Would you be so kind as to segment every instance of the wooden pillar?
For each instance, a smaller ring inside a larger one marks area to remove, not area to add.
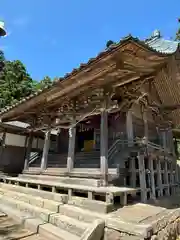
[[[149,163],[150,173],[150,177],[151,187],[150,185],[151,189],[151,197],[152,199],[156,199],[155,185],[154,172],[153,161],[154,161],[152,157],[149,156]]]
[[[167,136],[166,131],[162,131],[161,134],[162,138],[163,148],[166,149],[167,147],[167,141],[166,134]]]
[[[176,185],[178,183],[179,185],[179,169],[178,171],[179,166],[177,162],[177,160],[175,160],[175,175]]]
[[[4,131],[1,139],[0,153],[0,166],[1,168],[1,164],[3,161],[3,153],[5,146],[6,132],[7,131]]]
[[[126,114],[126,129],[128,142],[128,146],[133,146],[133,141],[134,137],[133,128],[132,111],[130,110],[128,110]]]
[[[175,152],[174,144],[173,139],[173,135],[171,127],[168,132],[168,139],[169,141],[168,142],[170,147],[170,151],[172,152],[174,156],[176,155]]]
[[[170,195],[169,189],[169,185],[168,172],[168,165],[167,158],[164,158],[165,162],[165,167],[164,171],[165,183],[167,186],[167,187],[166,190],[167,188],[166,193],[168,195]]]
[[[29,164],[31,152],[32,147],[33,137],[32,133],[30,133],[28,138],[27,141],[27,149],[26,146],[26,140],[25,142],[26,154],[25,155],[24,170],[27,170],[29,166]]]
[[[140,153],[138,155],[139,175],[140,182],[141,194],[141,200],[142,202],[146,202],[147,200],[147,195],[146,182],[145,169],[144,158],[144,154]]]
[[[69,129],[69,145],[68,150],[67,165],[67,170],[68,174],[71,172],[74,166],[75,151],[76,135],[76,128],[75,126]],[[74,125],[76,123],[75,119],[72,124]]]
[[[47,166],[48,154],[50,146],[50,141],[51,131],[50,129],[46,131],[45,134],[44,144],[42,157],[41,162],[41,171],[45,170]]]
[[[100,131],[101,129],[100,136],[100,164],[101,172],[105,187],[108,183],[108,113],[104,108],[101,113],[101,124]]]
[[[131,167],[131,187],[136,188],[136,171],[135,162],[135,158],[133,157],[131,157],[131,163],[130,161]]]
[[[148,142],[148,120],[147,113],[147,109],[144,109],[143,114],[144,127],[144,131],[145,143],[146,145]]]
[[[159,158],[157,158],[157,170],[158,182],[159,196],[163,196],[162,180],[161,169],[161,162]]]

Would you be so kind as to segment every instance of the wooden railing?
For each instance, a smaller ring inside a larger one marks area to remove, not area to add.
[[[42,152],[33,152],[35,153],[31,154],[29,163],[27,164],[29,165],[33,163],[38,159],[41,158]]]

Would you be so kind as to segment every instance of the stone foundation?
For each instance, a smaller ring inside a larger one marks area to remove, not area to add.
[[[165,227],[161,229],[157,232],[153,234],[152,232],[152,236],[148,238],[144,238],[140,236],[131,235],[127,233],[118,231],[114,229],[111,229],[106,227],[104,233],[104,239],[102,240],[146,240],[144,239],[151,240],[177,240],[180,234],[180,216],[173,221],[174,222],[169,222]]]

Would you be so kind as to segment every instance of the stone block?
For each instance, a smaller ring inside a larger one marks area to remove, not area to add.
[[[133,235],[145,238],[147,238],[151,236],[151,227],[150,225],[140,224],[135,224],[127,222],[125,222],[119,219],[111,218],[107,218],[105,221],[106,227],[109,228],[114,229],[120,232],[124,232],[130,235]]]
[[[81,236],[84,232],[88,226],[88,224],[86,224],[77,220],[73,219],[63,215],[59,214],[54,214],[50,216],[49,222],[54,225],[68,232],[69,232],[78,236]]]
[[[33,196],[26,195],[29,197],[29,203],[34,206],[36,206],[42,208],[43,208],[44,203],[42,198]]]
[[[32,216],[37,217],[41,219],[46,222],[48,222],[49,218],[49,215],[55,212],[50,211],[46,209],[45,209],[30,205],[30,204],[19,201],[15,199],[11,199],[7,197],[3,197],[2,199],[3,203],[19,210],[20,211],[26,212],[30,214]]]
[[[41,190],[29,188],[14,185],[6,184],[0,184],[0,193],[1,191],[3,192],[8,190],[10,191],[27,194],[37,197],[37,196],[40,197],[47,199],[65,203],[68,201],[68,196],[65,194],[54,193]]]
[[[104,234],[104,230],[105,224],[104,220],[95,220],[90,226],[84,233],[81,237],[82,240],[101,240]]]
[[[38,233],[39,229],[39,226],[45,224],[45,222],[40,219],[36,218],[28,218],[30,219],[25,219],[24,223],[24,227],[35,233]]]
[[[60,202],[51,201],[53,200],[48,200],[44,199],[43,201],[44,205],[43,203],[43,208],[47,209],[51,211],[56,212],[58,213],[59,211],[59,207],[64,204]]]
[[[105,214],[100,214],[84,209],[78,207],[65,204],[66,205],[61,205],[59,209],[59,212],[64,215],[78,220],[84,222],[88,223],[92,223],[93,221],[97,219],[101,219],[105,217]]]
[[[101,213],[107,213],[113,210],[113,204],[94,200],[90,200],[86,198],[76,197],[73,196],[68,202],[68,204],[76,206],[87,209],[93,211]]]
[[[67,240],[65,239],[72,240],[70,239],[75,240],[79,240],[81,239],[77,236],[61,229],[60,228],[53,225],[49,223],[42,225],[39,226],[39,234],[43,237],[44,237],[49,240]]]
[[[7,215],[13,219],[18,223],[20,224],[24,223],[25,220],[29,218],[33,218],[32,217],[28,212],[20,212],[19,210],[15,209],[10,206],[6,205],[1,202],[0,205],[0,210],[7,214]]]

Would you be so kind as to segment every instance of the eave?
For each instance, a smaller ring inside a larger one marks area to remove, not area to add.
[[[96,58],[92,58],[85,64],[81,64],[79,68],[74,70],[70,73],[67,74],[63,77],[52,83],[52,86],[46,88],[38,91],[34,94],[27,97],[23,99],[16,104],[10,106],[2,110],[0,114],[1,121],[11,120],[13,117],[23,113],[25,111],[30,111],[30,109],[35,108],[39,106],[45,106],[50,102],[55,101],[58,99],[60,100],[64,97],[72,93],[76,89],[77,92],[86,85],[96,81],[97,79],[101,79],[105,76],[113,76],[117,74],[117,71],[115,74],[115,69],[119,67],[119,71],[129,71],[137,73],[137,76],[142,74],[145,69],[144,66],[131,66],[130,62],[132,55],[137,58],[145,58],[144,63],[149,64],[148,72],[154,72],[158,66],[162,65],[171,54],[166,54],[158,52],[151,48],[143,42],[131,36],[128,36],[122,40],[117,44],[112,46],[105,51],[100,53]],[[128,59],[128,63],[124,60]],[[148,58],[148,61],[145,59]],[[122,68],[122,64],[124,65]]]

